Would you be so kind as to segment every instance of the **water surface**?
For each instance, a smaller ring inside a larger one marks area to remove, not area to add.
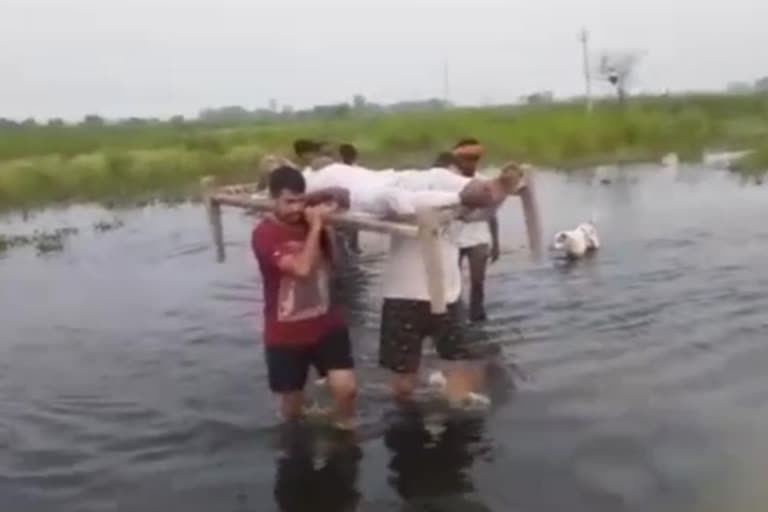
[[[506,255],[491,269],[487,294],[490,320],[482,333],[509,377],[496,384],[496,407],[487,414],[454,415],[434,406],[413,414],[396,414],[383,392],[384,375],[375,368],[379,301],[379,272],[386,244],[374,235],[364,237],[365,256],[344,278],[363,388],[361,403],[364,440],[351,444],[318,427],[285,440],[276,427],[275,404],[268,393],[259,338],[261,294],[258,272],[246,245],[252,220],[236,211],[226,213],[227,263],[215,265],[202,208],[198,205],[110,212],[87,206],[44,212],[24,223],[14,216],[0,220],[0,232],[28,232],[37,227],[80,226],[84,232],[67,240],[64,252],[39,256],[29,247],[0,255],[0,511],[377,511],[762,511],[768,509],[765,490],[768,423],[768,188],[742,183],[731,175],[692,169],[638,169],[542,176],[539,185],[547,235],[594,216],[605,246],[595,258],[576,265],[530,261],[519,247],[524,241],[517,204],[507,205],[501,222]],[[124,228],[101,234],[91,233],[91,223],[114,215],[126,222]]]

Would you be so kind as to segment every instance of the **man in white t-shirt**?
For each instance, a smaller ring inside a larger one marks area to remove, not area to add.
[[[467,365],[462,362],[471,358],[460,315],[461,275],[457,263],[459,256],[458,233],[459,223],[452,223],[440,233],[439,248],[442,259],[445,296],[448,304],[446,313],[438,315],[432,313],[419,238],[391,236],[390,253],[383,275],[383,298],[379,352],[379,365],[393,373],[392,390],[400,401],[409,399],[417,384],[424,338],[431,337],[440,359],[449,363],[445,369],[447,379],[446,394],[454,404],[467,397],[474,387]],[[461,205],[469,208],[496,209],[508,195],[517,193],[524,171],[514,166],[507,167],[494,179],[471,179],[444,168],[434,168],[423,171],[370,171],[359,168],[342,167],[336,164],[317,172],[308,186],[308,191],[317,193],[316,201],[333,189],[343,189],[347,193],[342,202],[350,202],[352,209],[380,215],[409,215],[418,207]]]
[[[469,315],[470,321],[477,322],[487,320],[484,303],[484,294],[487,265],[489,261],[493,263],[499,259],[499,246],[498,223],[496,216],[492,216],[489,220],[463,223],[458,243],[460,248],[459,267],[466,258],[469,266],[470,286]],[[453,151],[457,171],[469,178],[475,177],[479,161],[483,154],[483,148],[476,139],[463,139],[456,144]]]

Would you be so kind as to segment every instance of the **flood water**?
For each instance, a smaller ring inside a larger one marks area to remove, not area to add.
[[[518,248],[523,241],[518,204],[506,205],[502,221],[503,245],[509,250],[491,270],[487,293],[489,320],[482,333],[505,372],[493,385],[495,405],[488,413],[450,413],[424,398],[423,412],[399,413],[382,390],[385,377],[376,367],[379,269],[386,244],[374,235],[362,237],[365,254],[343,279],[363,389],[360,401],[362,424],[359,443],[338,438],[318,425],[288,437],[281,434],[267,387],[260,338],[261,283],[247,244],[251,220],[235,210],[225,215],[228,261],[215,265],[201,205],[108,212],[91,206],[44,212],[24,222],[15,216],[0,220],[0,232],[30,232],[36,227],[79,226],[84,232],[67,240],[64,252],[39,256],[30,248],[14,249],[0,256],[0,508],[3,512],[88,511],[415,511],[584,511],[765,511],[768,505],[768,305],[768,189],[722,173],[693,169],[633,168],[612,176],[610,184],[601,184],[601,173],[544,174],[538,184],[547,236],[595,216],[604,248],[591,260],[567,266],[548,258],[532,263]],[[126,224],[121,229],[94,235],[89,226],[115,214]]]

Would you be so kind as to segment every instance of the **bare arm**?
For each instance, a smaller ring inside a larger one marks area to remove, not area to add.
[[[506,197],[506,192],[497,185],[494,180],[473,179],[460,191],[459,196],[461,205],[470,209],[494,209],[501,205]]]
[[[488,224],[491,235],[491,246],[490,259],[492,263],[498,260],[500,255],[499,232],[499,225],[497,216],[493,215],[488,221]]]
[[[302,250],[297,254],[284,255],[278,260],[277,264],[279,269],[296,277],[303,278],[309,276],[313,269],[321,259],[322,255],[322,241],[324,232],[323,223],[323,219],[333,209],[323,205],[313,207],[306,207],[305,214],[309,226],[309,230]]]
[[[320,240],[323,231],[321,225],[311,226],[302,251],[294,255],[285,255],[278,260],[278,268],[282,271],[299,278],[305,278],[310,275],[312,270],[319,260],[321,253]]]

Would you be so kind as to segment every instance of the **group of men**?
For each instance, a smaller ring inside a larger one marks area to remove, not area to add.
[[[261,269],[264,292],[264,342],[270,389],[281,398],[281,413],[286,420],[297,419],[303,414],[304,390],[311,366],[324,378],[333,398],[333,419],[340,428],[351,428],[355,425],[357,385],[349,331],[338,303],[334,305],[329,283],[333,263],[332,236],[327,216],[340,209],[352,208],[397,218],[424,206],[457,206],[466,212],[483,210],[485,220],[454,222],[439,233],[439,249],[444,262],[443,285],[448,306],[445,314],[432,314],[426,274],[421,262],[420,239],[391,234],[390,254],[383,274],[383,299],[379,345],[379,364],[392,373],[391,388],[397,401],[407,402],[416,389],[424,339],[431,338],[444,367],[446,396],[452,404],[461,404],[474,395],[480,379],[471,361],[474,355],[465,333],[461,305],[461,260],[468,259],[470,272],[470,321],[485,320],[483,287],[487,262],[499,259],[498,225],[493,214],[507,196],[524,193],[524,171],[515,164],[505,166],[497,177],[489,179],[474,176],[484,148],[473,138],[460,141],[450,154],[442,154],[430,169],[415,171],[370,171],[356,165],[357,153],[354,147],[343,144],[336,159],[320,154],[320,145],[307,141],[297,141],[294,148],[303,170],[285,161],[269,172],[267,188],[275,207],[259,222],[252,232],[252,247]]]

